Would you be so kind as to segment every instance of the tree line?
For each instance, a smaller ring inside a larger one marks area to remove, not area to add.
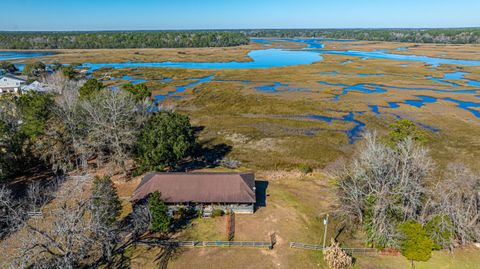
[[[453,44],[476,44],[480,43],[480,28],[463,28],[461,29],[312,29],[260,30],[242,30],[241,32],[250,37],[286,38],[300,37],[311,38],[353,39],[357,40],[376,41],[407,42],[416,43],[430,43]]]
[[[245,45],[249,43],[249,38],[240,32],[212,31],[194,31],[172,32],[166,32],[0,32],[0,49],[96,49],[109,48],[113,49],[134,48],[179,48],[202,47],[221,47]]]

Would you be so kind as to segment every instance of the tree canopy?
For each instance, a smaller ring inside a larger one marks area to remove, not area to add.
[[[64,76],[69,79],[75,79],[77,77],[78,73],[72,65],[67,65],[69,66],[61,66],[60,69],[61,69]],[[58,66],[55,68],[59,68]]]
[[[92,195],[92,212],[97,221],[103,225],[110,226],[114,223],[116,219],[120,214],[122,206],[118,195],[111,178],[107,176],[101,177],[96,176],[93,180]]]
[[[22,120],[21,129],[24,134],[29,138],[34,139],[39,135],[43,134],[48,120],[53,116],[52,108],[54,107],[54,103],[53,96],[50,94],[39,93],[32,91],[26,93],[19,96],[16,102],[19,110],[22,116]]]
[[[4,61],[2,62],[0,62],[0,69],[3,69],[6,73],[10,73],[12,74],[18,71],[19,71],[15,65],[13,63]]]
[[[87,80],[84,85],[80,87],[79,92],[80,98],[85,99],[91,98],[93,96],[97,93],[101,91],[100,90],[104,88],[104,84],[99,81],[93,78],[91,78]]]
[[[134,95],[137,100],[140,101],[144,101],[145,99],[150,97],[152,93],[150,89],[147,87],[145,83],[133,84],[129,83],[122,86],[122,89]]]
[[[47,71],[47,66],[42,62],[33,62],[35,63],[30,63],[25,65],[25,67],[23,71],[23,74],[28,76],[33,79],[42,77],[42,76],[46,75]]]
[[[161,194],[157,191],[156,191],[149,195],[148,202],[148,208],[150,212],[151,218],[151,223],[150,230],[154,232],[164,232],[168,231],[171,222],[171,218],[167,215],[168,211],[167,207],[161,198]]]
[[[400,242],[401,251],[402,255],[412,262],[412,268],[413,266],[413,261],[428,261],[431,257],[431,253],[434,246],[434,242],[430,238],[427,233],[427,231],[423,228],[421,224],[412,220],[410,220],[405,222],[398,225],[398,231],[401,233]]]
[[[218,31],[183,31],[179,32],[169,31],[162,32],[154,31],[139,31],[135,32],[4,32],[0,33],[0,48],[5,49],[90,49],[113,48],[171,48],[194,47],[220,47],[244,45],[249,43],[249,38],[240,32]]]
[[[286,38],[298,37],[313,38],[353,39],[359,40],[382,41],[404,42],[417,43],[446,43],[461,44],[480,43],[480,28],[463,28],[451,29],[445,29],[267,29],[241,30],[239,31],[251,37],[263,37]]]
[[[408,136],[414,141],[418,143],[423,143],[427,142],[427,135],[425,131],[417,127],[415,123],[409,120],[405,119],[397,120],[389,126],[390,131],[387,137],[387,143],[392,146],[399,142],[405,140]]]
[[[180,161],[191,155],[196,144],[196,140],[188,117],[174,112],[161,111],[156,113],[149,118],[141,132],[138,144],[137,163],[139,172],[150,171],[161,171],[167,168],[173,168],[177,166]]]

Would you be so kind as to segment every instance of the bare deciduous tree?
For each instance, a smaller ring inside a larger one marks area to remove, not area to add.
[[[104,89],[93,98],[82,103],[82,107],[86,114],[86,118],[89,130],[88,135],[88,140],[89,146],[97,152],[99,158],[105,156],[111,159],[116,164],[125,169],[125,161],[131,157],[132,149],[136,142],[139,130],[141,126],[147,118],[147,110],[145,104],[137,102],[132,94],[123,91]]]
[[[25,268],[29,267],[40,268],[76,268],[86,263],[85,258],[87,257],[92,260],[99,259],[103,256],[111,257],[113,249],[118,241],[118,233],[114,228],[106,226],[93,217],[91,210],[92,206],[92,200],[88,189],[89,179],[85,177],[67,181],[55,193],[55,199],[48,204],[41,205],[41,216],[36,216],[29,219],[25,217],[32,207],[10,207],[9,220],[19,224],[18,230],[19,236],[15,237],[16,246],[18,253],[11,261],[10,268]],[[9,197],[0,189],[0,203],[4,204],[2,197]],[[7,260],[7,256],[1,259]],[[31,193],[37,192],[33,189]]]
[[[45,131],[45,135],[38,140],[35,146],[37,155],[47,162],[51,164],[54,171],[67,171],[73,168],[85,168],[89,157],[93,155],[88,149],[86,142],[86,138],[88,131],[85,120],[84,114],[81,109],[80,105],[78,89],[81,84],[67,80],[61,76],[55,81],[60,85],[52,84],[60,93],[55,100],[56,106],[53,110],[56,116],[56,120],[49,122]]]
[[[445,177],[436,187],[432,192],[432,198],[434,202],[432,213],[441,216],[448,216],[453,225],[455,236],[455,245],[463,245],[467,243],[480,241],[480,175],[475,175],[471,170],[460,164],[450,164]]]
[[[150,225],[151,216],[148,208],[146,205],[138,204],[140,205],[135,205],[133,209],[132,216],[133,233],[134,237],[137,237],[142,235],[147,232]]]
[[[59,94],[64,94],[64,93],[72,90],[73,89],[77,89],[81,87],[85,82],[84,80],[72,80],[68,78],[61,72],[56,72],[47,76],[46,76],[43,82],[50,91]]]
[[[376,133],[366,133],[364,143],[357,157],[353,160],[352,164],[341,171],[338,176],[338,183],[340,198],[345,213],[362,223],[367,228],[367,241],[384,246],[395,246],[396,224],[407,219],[417,219],[422,209],[425,192],[425,180],[433,167],[427,150],[416,144],[410,139],[399,142],[395,149],[389,147],[377,141]]]

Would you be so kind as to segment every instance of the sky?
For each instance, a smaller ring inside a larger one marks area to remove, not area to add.
[[[1,5],[0,18],[0,30],[17,31],[56,31],[79,30],[167,30],[200,29],[295,28],[424,28],[447,27],[480,27],[480,0],[307,0],[136,0],[0,0]]]

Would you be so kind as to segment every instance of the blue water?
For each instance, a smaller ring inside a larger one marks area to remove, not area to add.
[[[456,103],[458,108],[464,109],[465,110],[471,113],[478,118],[480,118],[480,111],[472,108],[480,108],[480,103],[476,103],[474,102],[457,100],[452,98],[443,98],[443,100]]]
[[[88,68],[92,71],[102,68],[125,68],[148,67],[179,68],[210,69],[227,69],[250,68],[264,68],[310,64],[314,62],[322,60],[321,54],[333,54],[360,57],[364,59],[373,58],[422,62],[435,66],[443,64],[451,64],[473,66],[480,66],[480,61],[476,60],[466,60],[439,58],[424,56],[393,54],[388,53],[385,51],[376,51],[368,52],[349,50],[351,51],[320,50],[323,48],[322,39],[288,39],[288,41],[307,44],[307,49],[319,49],[314,51],[304,50],[289,50],[277,49],[255,50],[247,53],[253,60],[249,62],[206,62],[202,63],[196,62],[135,62],[113,63],[84,63],[82,67]],[[55,54],[54,52],[0,52],[0,60],[29,58]],[[253,39],[251,41],[262,43],[272,42],[271,40]],[[347,64],[353,61],[349,60],[341,64]],[[475,81],[472,85],[477,85]]]
[[[306,44],[308,49],[323,49],[324,47],[325,46],[321,43],[320,42],[325,40],[317,39],[303,39],[296,38],[292,39],[283,39],[283,41],[287,41],[292,42],[302,43]]]
[[[386,76],[386,74],[368,74],[364,73],[354,74],[345,74],[339,73],[336,71],[323,71],[325,72],[320,72],[320,74],[325,75],[335,75],[350,76],[367,77],[377,77]]]
[[[385,76],[385,74],[357,74],[357,76],[364,77],[370,77],[381,76]]]
[[[278,82],[275,82],[272,84],[260,86],[255,87],[255,89],[260,91],[273,93],[277,93],[279,92],[279,88],[281,87],[285,88],[284,92],[291,92],[310,91],[307,89],[290,87],[289,84],[282,83]],[[249,83],[251,82],[243,81],[241,82],[245,83]],[[223,81],[226,82],[232,82],[230,81]]]
[[[379,108],[393,108],[391,109],[399,108],[400,104],[405,104],[420,108],[424,106],[428,103],[436,103],[439,99],[429,96],[419,95],[415,96],[420,100],[407,100],[399,102],[388,102],[388,106],[368,105],[372,113],[380,115]],[[467,111],[474,115],[475,117],[480,118],[480,111],[473,108],[480,108],[480,103],[473,102],[469,101],[462,101],[448,97],[446,98],[442,98],[442,100],[455,103],[457,106],[459,108]]]
[[[183,97],[176,95],[183,92],[187,89],[187,88],[196,86],[202,83],[209,82],[213,79],[214,75],[210,76],[209,76],[201,78],[193,78],[188,80],[193,80],[193,82],[184,85],[178,86],[177,85],[174,91],[170,91],[165,95],[155,95],[153,98],[155,103],[156,102],[157,103],[166,99],[167,98],[174,98],[178,99]]]
[[[353,112],[349,112],[348,114],[340,118],[341,117],[333,117],[318,115],[314,115],[298,116],[301,117],[309,119],[316,120],[317,120],[325,122],[330,123],[334,121],[339,121],[343,122],[354,123],[354,127],[345,131],[344,131],[348,138],[350,144],[352,144],[359,138],[362,131],[365,126],[365,123],[355,119],[355,113]]]
[[[249,62],[168,62],[136,62],[114,63],[85,63],[80,67],[87,68],[92,71],[102,68],[136,68],[140,67],[163,68],[181,68],[204,69],[236,69],[259,68],[266,68],[310,64],[319,61],[323,59],[318,52],[308,51],[300,51],[276,49],[267,49],[265,50],[254,50],[249,52],[248,55],[253,60]]]
[[[339,73],[336,71],[326,71],[324,72],[320,72],[320,74],[325,75],[336,75]]]
[[[369,94],[376,93],[383,93],[388,91],[384,89],[383,89],[381,85],[371,84],[362,84],[348,85],[340,83],[330,83],[322,81],[319,82],[319,84],[329,86],[343,87],[341,93],[334,96],[334,100],[337,101],[339,100],[340,96],[348,94],[348,92],[353,91],[365,93]]]
[[[458,85],[458,84],[447,81],[444,79],[437,78],[430,76],[426,76],[425,78],[429,79],[436,82],[448,85],[454,87],[460,87],[460,85]]]
[[[464,79],[464,75],[469,74],[466,72],[454,72],[452,73],[445,73],[443,79],[450,80],[459,80]]]
[[[366,59],[370,58],[381,59],[404,61],[422,62],[436,67],[442,64],[462,65],[467,66],[480,66],[480,61],[476,60],[467,60],[455,59],[439,58],[424,56],[410,55],[394,54],[388,53],[381,51],[372,51],[370,52],[350,50],[346,51],[322,50],[321,53],[324,54],[330,54],[339,55],[360,57]]]
[[[437,100],[438,99],[430,96],[415,96],[421,100],[406,100],[405,103],[409,105],[414,106],[418,108],[424,107],[426,103],[435,103]]]
[[[453,87],[460,87],[460,85],[458,84],[447,81],[448,80],[452,80],[456,81],[458,80],[463,81],[467,81],[465,82],[468,86],[479,87],[480,87],[480,81],[478,81],[467,79],[463,76],[470,73],[464,72],[455,72],[451,73],[445,73],[443,77],[444,78],[436,78],[429,76],[425,77],[433,81],[435,81],[441,83],[446,84]]]
[[[442,64],[448,64],[472,66],[480,66],[480,61],[476,60],[467,60],[439,58],[424,56],[395,54],[391,54],[385,51],[373,51],[369,52],[349,50],[347,51],[323,50],[322,39],[288,39],[288,41],[307,44],[307,48],[302,50],[269,49],[249,51],[248,56],[253,60],[248,62],[146,62],[103,63],[84,63],[81,67],[87,68],[92,71],[102,68],[131,68],[144,67],[208,69],[229,69],[252,68],[266,68],[310,64],[322,60],[321,54],[332,54],[359,57],[365,59],[372,58],[421,62],[434,66],[438,66]],[[52,52],[0,52],[0,60],[28,58],[55,54]],[[268,42],[265,40],[257,39],[253,39],[254,42]],[[347,64],[351,62],[349,59],[341,64]]]
[[[33,52],[25,51],[0,51],[0,61],[29,58],[40,57],[45,56],[54,55],[57,53],[53,52],[45,52],[31,51]]]
[[[277,87],[288,87],[288,84],[283,84],[275,81],[273,85],[269,85],[259,86],[255,88],[257,90],[267,92],[276,93],[278,92]]]
[[[470,80],[468,82],[467,80],[467,85],[476,87],[480,87],[480,81]]]
[[[125,80],[130,82],[130,83],[135,85],[136,84],[148,82],[144,79],[138,78],[133,78],[127,75],[126,75],[122,77],[121,80]]]
[[[166,82],[167,83],[172,81],[174,79],[170,78],[164,78],[159,81],[164,82]]]

